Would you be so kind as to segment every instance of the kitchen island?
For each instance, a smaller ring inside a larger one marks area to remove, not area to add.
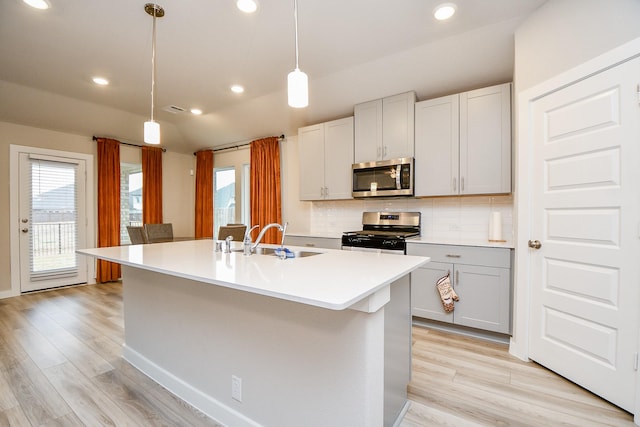
[[[400,419],[406,406],[406,386],[410,379],[411,339],[410,272],[427,262],[429,258],[331,250],[315,250],[321,254],[283,260],[271,255],[244,256],[241,252],[214,252],[213,240],[189,241],[80,250],[79,253],[122,264],[125,333],[124,358],[166,388],[219,422],[229,426],[375,426],[392,425]]]

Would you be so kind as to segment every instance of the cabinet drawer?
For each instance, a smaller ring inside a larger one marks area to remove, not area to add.
[[[339,238],[308,237],[298,236],[286,236],[285,240],[285,244],[291,246],[311,247],[329,249],[341,249],[341,239]]]
[[[408,243],[406,252],[410,255],[426,256],[431,257],[431,261],[459,264],[475,265],[492,267],[507,268],[511,268],[511,256],[509,248],[498,248],[467,246],[463,246],[436,244],[428,244]]]

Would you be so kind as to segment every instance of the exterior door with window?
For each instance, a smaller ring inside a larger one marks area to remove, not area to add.
[[[19,227],[20,291],[25,292],[83,283],[87,283],[87,257],[76,255],[76,249],[86,247],[86,160],[27,153],[19,153]]]

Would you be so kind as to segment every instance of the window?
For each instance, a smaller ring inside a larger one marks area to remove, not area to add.
[[[126,226],[142,226],[142,168],[141,164],[135,164],[121,163],[121,225],[120,230],[121,240],[121,244],[131,244]]]
[[[235,195],[235,167],[229,167],[227,168],[214,168],[214,226],[214,238],[217,238],[217,230],[220,225],[224,225],[236,222],[235,216],[235,208],[236,204]]]

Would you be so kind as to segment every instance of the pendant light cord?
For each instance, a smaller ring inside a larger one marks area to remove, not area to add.
[[[299,69],[298,60],[298,21],[297,4],[297,0],[294,0],[294,13],[295,33],[295,51],[296,65],[296,69]]]
[[[155,76],[156,66],[155,62],[156,46],[156,8],[154,7],[153,19],[152,36],[152,68],[151,91],[151,121],[154,122],[154,103],[155,81]]]

